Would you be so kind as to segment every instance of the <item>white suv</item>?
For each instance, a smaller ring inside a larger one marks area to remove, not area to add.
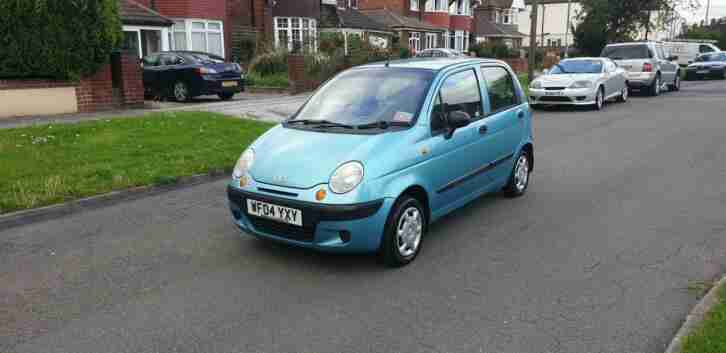
[[[628,43],[609,44],[603,50],[600,56],[612,59],[619,66],[627,71],[626,75],[628,86],[632,89],[646,90],[651,95],[658,96],[666,85],[670,91],[679,91],[681,82],[680,68],[677,63],[678,57],[669,55],[661,42],[632,42]]]

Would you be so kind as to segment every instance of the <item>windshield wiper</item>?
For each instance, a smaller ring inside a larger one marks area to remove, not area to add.
[[[354,129],[354,126],[340,123],[334,122],[326,120],[302,119],[300,120],[294,120],[288,121],[285,123],[290,124],[316,125],[318,127],[336,127],[350,129]]]
[[[390,122],[382,120],[380,121],[358,125],[355,127],[358,129],[379,129],[383,130],[387,129],[391,126],[401,126],[408,127],[412,125],[410,123],[400,122]]]

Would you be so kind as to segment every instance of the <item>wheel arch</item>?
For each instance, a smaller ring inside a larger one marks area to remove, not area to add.
[[[429,195],[425,188],[419,185],[415,184],[405,189],[402,193],[398,196],[397,201],[402,197],[407,195],[412,197],[419,201],[425,209],[426,223],[428,224],[431,219],[431,208],[429,200]]]

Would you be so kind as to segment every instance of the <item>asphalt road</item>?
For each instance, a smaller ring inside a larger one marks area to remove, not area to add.
[[[629,103],[608,105],[603,113],[573,110],[539,112],[536,116],[536,168],[529,195],[513,201],[494,195],[477,201],[434,225],[421,254],[411,266],[394,270],[384,268],[369,256],[332,256],[274,245],[239,235],[229,218],[223,182],[206,184],[0,232],[0,352],[32,353],[137,352],[486,352],[661,353],[698,297],[692,288],[726,270],[726,82],[686,83],[683,91],[656,98],[633,97]]]

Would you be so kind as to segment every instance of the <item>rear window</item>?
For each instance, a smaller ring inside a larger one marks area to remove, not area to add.
[[[606,57],[615,60],[645,59],[653,58],[653,55],[649,48],[645,45],[627,45],[625,46],[609,46],[604,49],[600,57]]]

